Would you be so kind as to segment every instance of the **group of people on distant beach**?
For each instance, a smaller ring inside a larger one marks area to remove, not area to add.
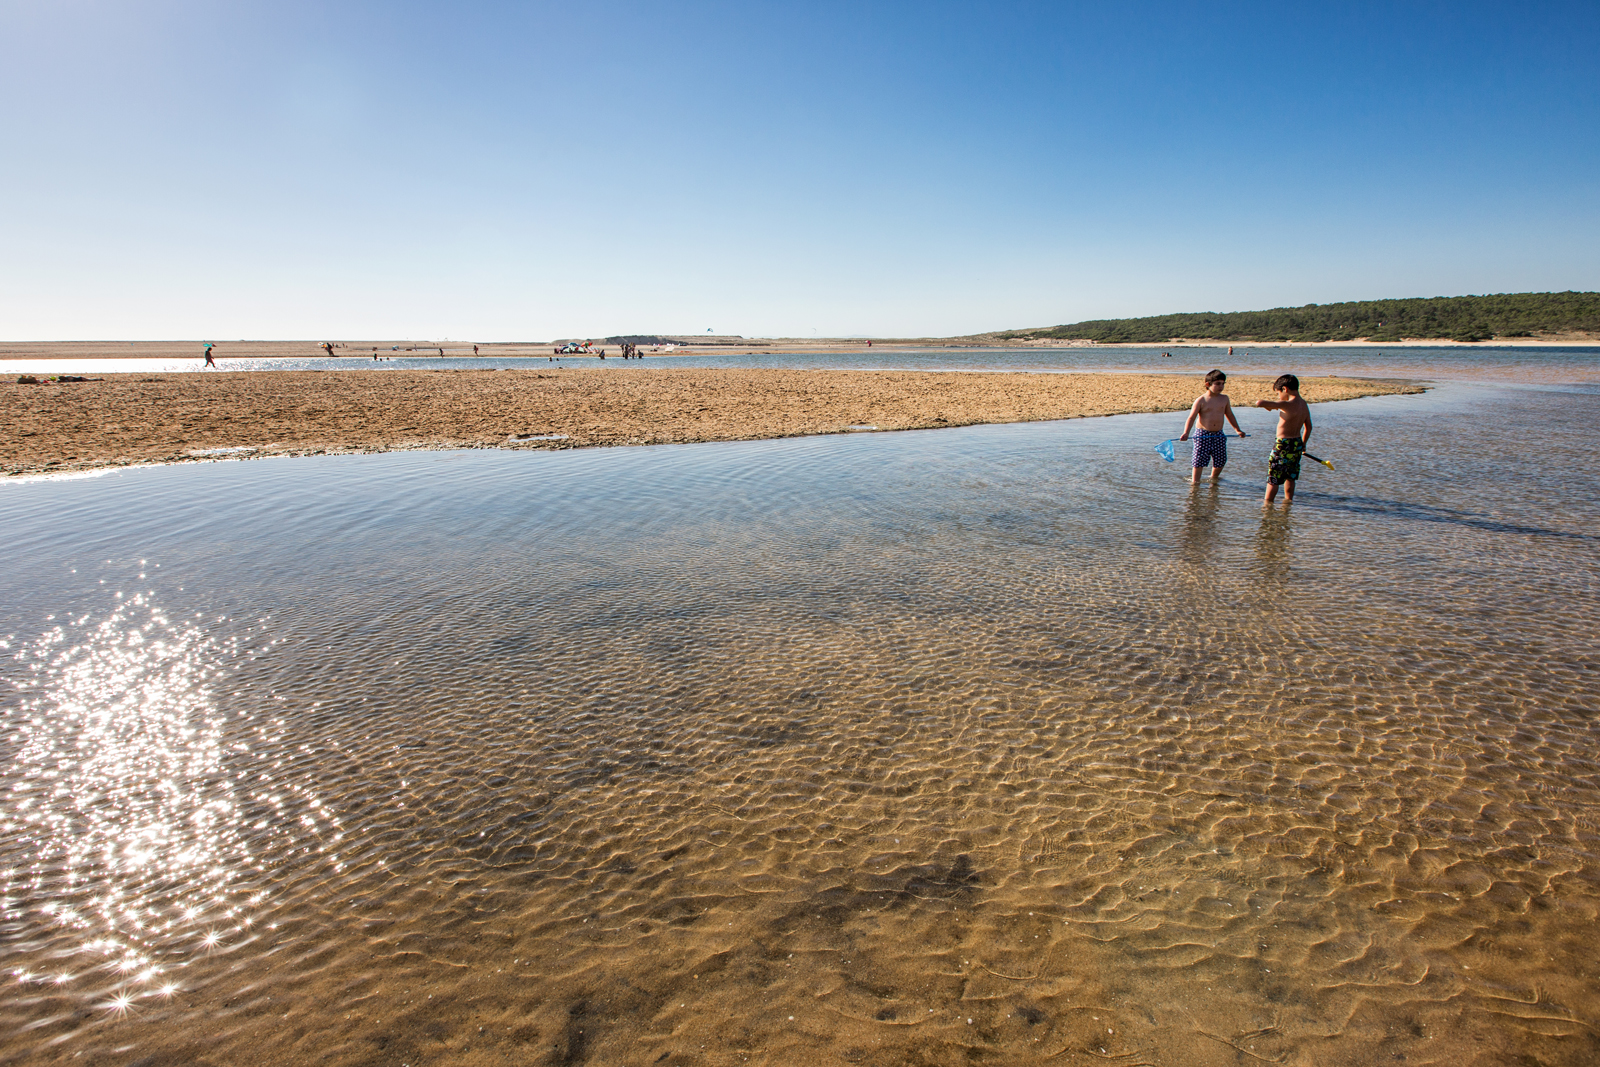
[[[622,346],[622,358],[627,359],[640,358],[644,358],[637,345],[625,342]]]
[[[1295,375],[1285,373],[1276,378],[1273,387],[1277,393],[1277,400],[1257,400],[1253,406],[1279,412],[1275,443],[1268,461],[1268,474],[1264,505],[1272,504],[1281,485],[1285,489],[1285,504],[1292,502],[1303,456],[1312,431],[1312,421],[1308,406],[1299,393],[1299,382]],[[1197,423],[1198,430],[1193,439],[1191,486],[1199,483],[1201,470],[1210,464],[1212,469],[1211,480],[1217,480],[1228,460],[1224,422],[1231,424],[1240,438],[1248,437],[1235,419],[1229,397],[1223,392],[1227,375],[1219,369],[1212,369],[1205,377],[1205,390],[1192,405],[1179,440],[1188,441]]]

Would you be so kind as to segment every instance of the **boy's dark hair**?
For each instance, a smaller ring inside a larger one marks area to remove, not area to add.
[[[1298,378],[1292,374],[1282,374],[1274,381],[1274,389],[1282,389],[1286,388],[1293,392],[1299,393],[1299,385]]]
[[[1226,381],[1226,374],[1219,369],[1213,369],[1206,374],[1204,380],[1207,385],[1219,381]]]

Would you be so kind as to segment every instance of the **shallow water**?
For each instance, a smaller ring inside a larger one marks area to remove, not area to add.
[[[554,364],[563,367],[608,368],[622,373],[640,368],[685,367],[803,369],[1074,372],[1079,371],[1161,372],[1202,375],[1216,365],[1236,374],[1325,374],[1441,380],[1565,384],[1600,384],[1600,347],[1528,348],[1483,346],[1434,348],[1300,348],[1240,344],[1232,356],[1212,347],[1180,347],[975,349],[969,348],[887,349],[813,353],[770,352],[755,347],[718,354],[648,356],[640,361],[566,356]],[[374,362],[357,358],[267,357],[221,359],[223,370],[367,370],[524,368],[552,366],[546,357],[439,357],[410,355]],[[202,359],[157,359],[0,360],[0,374],[180,373],[204,371]]]
[[[0,484],[11,564],[0,577],[0,630],[7,652],[0,738],[0,939],[10,983],[0,1001],[0,1058],[6,1062],[631,1063],[1149,1063],[1596,1062],[1600,1016],[1591,946],[1600,900],[1599,661],[1592,623],[1600,606],[1600,491],[1589,434],[1600,412],[1596,390],[1447,385],[1431,393],[1318,406],[1314,449],[1340,470],[1307,469],[1292,510],[1259,507],[1266,438],[1237,442],[1221,486],[1195,489],[1151,450],[1182,423],[1170,415],[729,444],[539,453],[403,453],[126,470],[87,480]]]

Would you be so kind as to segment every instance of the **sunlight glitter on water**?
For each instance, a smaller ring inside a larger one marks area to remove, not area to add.
[[[52,957],[80,957],[69,975],[15,971],[19,980],[91,982],[125,1008],[127,997],[172,991],[170,973],[198,952],[217,950],[250,931],[270,894],[258,881],[260,841],[282,836],[292,808],[314,837],[335,840],[337,817],[312,795],[288,798],[303,788],[274,781],[269,768],[250,767],[250,745],[240,737],[270,738],[282,723],[238,724],[231,731],[215,697],[239,642],[214,640],[200,619],[172,619],[146,591],[115,594],[107,609],[67,619],[15,651],[17,702],[4,720],[12,756],[0,827],[15,865],[0,873],[0,913],[9,921],[52,927]]]

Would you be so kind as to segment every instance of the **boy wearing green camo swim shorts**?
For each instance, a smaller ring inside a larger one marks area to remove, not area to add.
[[[1285,485],[1285,505],[1292,502],[1300,470],[1300,462],[1312,431],[1312,422],[1308,406],[1299,394],[1298,378],[1290,373],[1278,377],[1273,384],[1279,396],[1276,401],[1258,400],[1256,407],[1279,411],[1276,439],[1268,464],[1268,483],[1263,506],[1271,506],[1276,496],[1279,485]]]

